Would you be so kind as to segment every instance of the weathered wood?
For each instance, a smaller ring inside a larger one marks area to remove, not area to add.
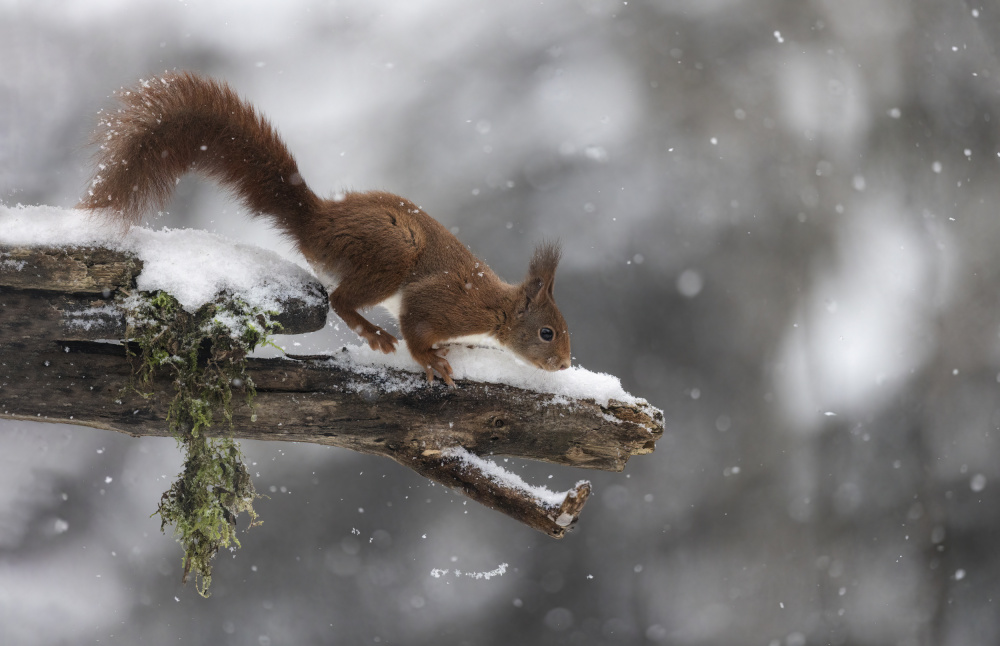
[[[649,405],[616,404],[603,407],[593,402],[555,403],[552,397],[507,386],[460,381],[457,390],[424,383],[422,376],[393,372],[391,379],[413,379],[414,390],[405,392],[384,391],[378,380],[367,380],[326,358],[282,359],[251,359],[249,371],[258,387],[254,422],[247,406],[236,407],[231,431],[220,424],[209,430],[208,435],[230,435],[240,439],[310,442],[384,456],[558,539],[575,524],[591,489],[586,482],[575,487],[557,508],[546,507],[524,491],[497,483],[477,469],[440,456],[447,449],[460,446],[477,455],[501,455],[580,467],[621,471],[630,456],[649,453],[662,433],[662,415]],[[153,382],[154,396],[146,400],[128,389],[132,371],[123,346],[107,343],[73,341],[16,347],[0,344],[0,418],[83,425],[123,432],[133,436],[169,436],[164,419],[172,393],[169,379],[164,375]]]
[[[130,254],[99,247],[74,247],[64,248],[42,247],[17,247],[0,245],[0,287],[51,291],[66,293],[102,295],[121,287],[129,287],[142,269],[142,261]]]
[[[575,523],[591,489],[583,482],[567,493],[559,505],[543,504],[524,489],[497,481],[474,464],[454,458],[449,452],[457,447],[479,456],[501,455],[593,469],[621,471],[631,456],[650,453],[663,431],[663,413],[646,403],[574,401],[503,385],[461,381],[457,389],[427,384],[422,375],[389,370],[378,376],[361,375],[336,356],[251,358],[247,368],[257,388],[255,415],[245,405],[234,410],[232,430],[219,423],[208,432],[244,439],[312,442],[384,456],[556,538]],[[174,390],[168,374],[157,375],[151,386],[154,395],[145,399],[129,388],[134,371],[123,345],[94,339],[121,339],[125,332],[124,315],[110,292],[131,289],[142,264],[124,255],[98,250],[0,250],[0,332],[0,418],[78,424],[123,432],[133,436],[168,436],[165,415]],[[321,309],[290,301],[280,318],[288,331],[298,332],[322,327],[326,314],[325,300]]]
[[[0,283],[0,344],[21,344],[36,345],[43,340],[121,339],[125,333],[125,313],[115,305],[114,300],[97,295],[59,293],[52,291],[38,292],[32,291],[8,290]]]
[[[575,525],[591,491],[590,482],[580,481],[564,497],[558,505],[547,506],[541,502],[525,488],[497,481],[477,467],[450,454],[432,449],[427,449],[408,458],[398,453],[391,457],[428,478],[445,485],[493,509],[497,510],[555,538],[561,538]]]
[[[361,376],[330,358],[292,357],[271,359],[251,358],[248,367],[257,389],[255,421],[246,407],[234,409],[232,436],[242,439],[294,441],[322,444],[392,457],[406,447],[442,449],[459,445],[478,455],[502,455],[595,469],[621,471],[631,456],[649,453],[662,432],[662,413],[647,404],[611,403],[604,407],[592,401],[556,402],[552,396],[503,385],[463,381],[456,390],[426,383],[421,375],[387,370],[390,380],[411,380],[414,388],[402,392],[382,387],[385,381]],[[64,340],[36,346],[24,345],[0,357],[0,415],[64,423],[84,423],[137,436],[169,436],[164,420],[172,392],[170,377],[165,373],[151,385],[156,396],[144,399],[128,389],[133,371],[122,345]],[[218,434],[231,432],[220,426],[213,430]],[[0,307],[7,296],[0,293]]]

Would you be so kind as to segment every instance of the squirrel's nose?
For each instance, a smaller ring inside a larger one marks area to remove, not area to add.
[[[570,368],[570,361],[568,360],[564,360],[559,366],[558,370],[565,370],[569,368]]]

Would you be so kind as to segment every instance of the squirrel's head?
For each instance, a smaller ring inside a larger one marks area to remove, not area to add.
[[[557,244],[545,243],[536,248],[527,276],[517,291],[517,306],[508,345],[518,354],[540,368],[551,371],[569,368],[571,364],[569,333],[564,319],[556,305],[553,294],[555,273],[561,254]]]

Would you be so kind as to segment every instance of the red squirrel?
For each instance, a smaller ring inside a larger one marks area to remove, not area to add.
[[[290,152],[266,119],[226,84],[189,73],[171,73],[117,93],[123,106],[102,118],[94,142],[100,144],[95,177],[79,207],[96,211],[128,228],[152,208],[164,208],[179,177],[191,170],[205,174],[231,191],[253,214],[266,216],[289,237],[331,290],[328,298],[334,311],[374,349],[394,353],[398,339],[357,312],[381,303],[394,313],[409,351],[433,384],[435,372],[450,386],[455,386],[444,342],[471,336],[488,336],[537,367],[550,371],[569,368],[571,361],[568,328],[553,298],[553,283],[561,251],[554,243],[537,246],[524,281],[514,285],[501,280],[447,229],[407,199],[382,191],[336,193],[332,199],[319,198],[305,183]]]

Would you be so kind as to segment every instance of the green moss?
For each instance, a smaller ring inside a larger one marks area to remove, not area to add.
[[[236,299],[206,305],[193,314],[186,312],[171,295],[160,293],[130,297],[128,338],[138,345],[138,352],[132,352],[134,378],[133,388],[145,397],[150,397],[149,386],[154,374],[165,369],[172,373],[175,394],[168,408],[167,420],[171,431],[185,451],[184,469],[169,490],[164,493],[156,513],[161,517],[161,531],[171,524],[183,550],[184,582],[193,571],[198,592],[207,598],[211,581],[212,559],[219,549],[240,546],[236,533],[236,516],[245,511],[250,517],[249,528],[260,523],[252,505],[257,496],[238,443],[229,437],[205,437],[220,413],[231,428],[234,390],[245,392],[245,403],[253,411],[254,383],[246,371],[246,357],[255,347],[272,344],[267,337],[281,327],[270,321],[271,312],[261,312]]]

